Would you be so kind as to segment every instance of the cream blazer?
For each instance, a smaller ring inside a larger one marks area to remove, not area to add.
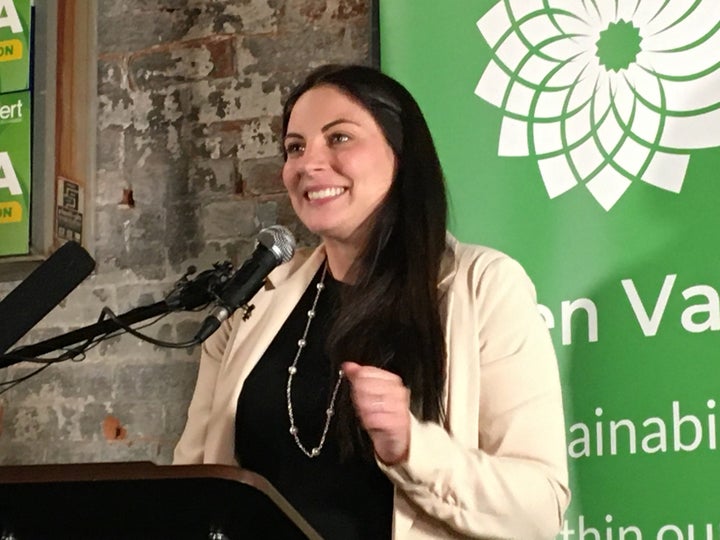
[[[569,498],[563,413],[557,363],[547,328],[538,312],[534,287],[521,266],[506,255],[485,247],[460,244],[449,235],[439,285],[447,353],[447,375],[444,395],[447,419],[444,426],[411,419],[411,441],[408,462],[390,467],[378,464],[394,484],[393,539],[410,540],[446,538],[550,539],[559,531]],[[189,409],[186,427],[175,450],[174,464],[214,463],[238,465],[234,457],[235,413],[241,386],[303,294],[325,257],[322,245],[311,253],[300,253],[271,273],[263,290],[252,301],[256,308],[247,322],[232,316],[203,346],[197,383]]]

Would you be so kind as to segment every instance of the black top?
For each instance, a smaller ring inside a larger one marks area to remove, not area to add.
[[[288,369],[297,353],[297,342],[302,336],[307,320],[307,313],[313,304],[322,269],[316,275],[289,317],[245,382],[238,400],[236,419],[235,455],[242,467],[262,474],[325,539],[391,539],[392,505],[392,485],[373,460],[356,456],[340,461],[333,416],[325,443],[319,456],[311,459],[298,448],[290,433],[286,392]],[[325,351],[325,339],[342,285],[328,274],[306,339],[307,343],[299,359],[292,387],[293,412],[301,441],[308,452],[319,443],[337,373],[331,371],[330,361]]]

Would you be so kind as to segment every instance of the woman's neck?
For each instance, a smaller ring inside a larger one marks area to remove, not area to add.
[[[341,242],[329,239],[324,239],[325,248],[329,270],[334,278],[338,281],[350,284],[355,282],[357,276],[353,275],[354,271],[353,266],[355,262],[360,255],[360,248],[350,243]]]

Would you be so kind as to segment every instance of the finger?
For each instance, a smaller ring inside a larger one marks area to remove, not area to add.
[[[380,392],[373,390],[367,392],[353,389],[352,396],[353,403],[360,416],[372,414],[393,414],[409,408],[408,391],[405,387],[400,386],[396,386],[388,391]]]
[[[381,368],[373,366],[361,366],[360,370],[356,371],[355,375],[359,378],[377,379],[390,380],[401,380],[397,374]]]
[[[372,366],[366,366],[351,362],[344,362],[341,367],[345,376],[353,385],[356,381],[367,380],[381,380],[402,382],[401,378],[397,375],[389,371]]]
[[[350,361],[346,361],[341,364],[341,368],[345,377],[351,379],[356,376],[356,375],[362,367],[360,364]]]
[[[405,388],[400,382],[392,381],[383,381],[375,379],[373,380],[357,380],[351,386],[350,391],[354,401],[361,403],[367,403],[381,400],[387,402],[395,401],[402,398],[405,394]]]
[[[398,401],[391,402],[383,401],[370,402],[368,407],[363,410],[359,411],[359,418],[364,428],[370,432],[381,432],[390,433],[404,429],[409,420],[409,411],[406,405]]]

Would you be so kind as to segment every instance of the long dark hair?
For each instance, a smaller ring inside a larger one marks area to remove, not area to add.
[[[343,292],[340,308],[327,339],[327,351],[336,370],[346,359],[380,367],[398,374],[411,392],[411,411],[418,419],[439,422],[444,420],[443,399],[445,346],[440,315],[437,286],[446,233],[447,205],[443,174],[428,126],[414,98],[400,83],[372,68],[354,65],[327,65],[315,70],[291,93],[283,108],[283,139],[286,134],[290,114],[299,97],[314,87],[326,85],[339,89],[370,112],[380,127],[397,160],[395,177],[387,195],[370,220],[371,234],[352,270],[358,281]],[[355,450],[370,456],[371,447],[355,416],[347,385],[343,385],[336,406],[336,424],[343,456]]]

